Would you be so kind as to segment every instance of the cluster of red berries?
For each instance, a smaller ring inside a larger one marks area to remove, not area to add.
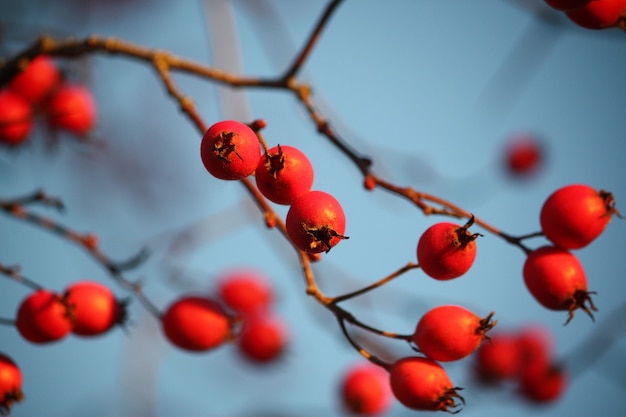
[[[516,393],[526,400],[536,403],[543,403],[555,401],[564,393],[568,382],[567,372],[553,358],[554,343],[550,333],[543,327],[536,325],[530,325],[516,331],[497,331],[490,334],[490,343],[485,343],[481,345],[474,355],[474,364],[473,370],[477,380],[484,384],[500,387],[513,386]]]
[[[54,342],[62,339],[71,333],[78,336],[87,337],[102,335],[118,324],[123,324],[126,317],[125,302],[116,298],[109,288],[97,282],[91,281],[78,281],[68,286],[61,294],[47,289],[38,289],[29,294],[18,307],[16,319],[16,328],[22,337],[32,343],[43,344]]]
[[[22,300],[17,310],[15,324],[17,330],[24,339],[35,344],[47,344],[62,340],[70,334],[82,337],[93,337],[103,335],[117,325],[123,325],[126,320],[126,301],[118,300],[109,288],[95,281],[82,280],[72,283],[61,293],[42,288],[34,290]],[[10,358],[0,352],[0,415],[8,413],[13,404],[22,400],[23,396],[21,389],[22,379],[20,370]]]
[[[573,184],[560,188],[551,194],[543,204],[540,214],[540,222],[543,233],[552,244],[541,247],[529,253],[523,267],[523,275],[526,286],[537,301],[547,309],[569,311],[568,323],[573,316],[575,310],[580,308],[593,318],[590,310],[596,310],[588,291],[586,274],[579,260],[569,251],[586,247],[603,232],[614,214],[619,216],[612,194],[603,190],[599,191],[587,185]]]
[[[487,332],[497,323],[492,320],[493,313],[483,318],[462,307],[454,305],[443,305],[431,309],[421,317],[410,339],[424,356],[414,356],[401,358],[389,366],[389,384],[394,397],[405,406],[412,409],[426,411],[441,411],[456,412],[465,399],[457,393],[460,389],[452,383],[446,371],[439,363],[459,360],[466,357],[476,350],[484,339],[488,339]],[[418,241],[416,252],[419,265],[426,275],[437,280],[451,280],[464,275],[472,266],[476,256],[476,239],[480,234],[468,231],[475,221],[472,216],[464,225],[447,222],[440,222],[431,226],[423,233]]]
[[[84,136],[94,127],[96,120],[96,105],[93,97],[89,89],[82,85],[65,80],[59,69],[51,58],[45,55],[39,55],[27,64],[22,72],[13,78],[6,87],[0,90],[0,144],[11,147],[19,146],[26,141],[34,126],[37,113],[43,114],[50,127],[67,131],[78,136]]]
[[[492,320],[493,313],[482,319],[468,309],[454,305],[443,305],[431,309],[420,318],[411,339],[424,356],[415,356],[403,358],[395,362],[389,370],[391,387],[394,395],[402,404],[411,409],[431,411],[456,411],[464,400],[458,393],[460,389],[453,384],[444,368],[438,362],[458,361],[468,356],[481,346],[482,341],[489,338],[486,333],[497,323]]]
[[[255,131],[247,125],[233,120],[225,120],[214,124],[204,133],[201,144],[201,159],[207,171],[216,178],[227,180],[239,180],[254,174],[257,187],[263,196],[275,203],[289,206],[286,221],[287,234],[295,247],[310,254],[327,252],[345,238],[346,219],[342,206],[331,194],[317,190],[311,190],[314,179],[314,171],[311,163],[304,153],[291,146],[278,146],[268,149],[262,154],[261,145]]]
[[[242,269],[224,273],[219,279],[216,294],[198,294],[181,296],[168,307],[162,317],[163,333],[172,344],[187,351],[198,352],[210,350],[222,345],[227,342],[234,341],[243,357],[257,364],[269,363],[278,359],[284,351],[288,341],[287,327],[283,320],[271,311],[274,297],[272,288],[268,280],[255,270]]]
[[[579,26],[589,29],[597,30],[610,28],[618,26],[626,27],[626,0],[544,0],[548,5],[557,10],[564,12],[567,17]]]

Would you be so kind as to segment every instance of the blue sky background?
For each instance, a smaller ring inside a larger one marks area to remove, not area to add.
[[[127,259],[144,246],[152,250],[149,262],[127,274],[130,279],[144,279],[146,293],[162,309],[183,291],[210,290],[222,271],[241,265],[259,268],[273,281],[278,296],[275,311],[289,323],[291,340],[286,356],[276,365],[259,369],[242,361],[233,346],[198,355],[177,351],[161,336],[157,321],[133,301],[130,310],[133,325],[128,333],[118,330],[92,341],[72,337],[45,347],[24,342],[13,327],[0,327],[0,350],[12,356],[23,370],[27,400],[14,408],[13,416],[318,416],[342,415],[337,402],[337,385],[344,370],[361,359],[340,334],[333,316],[306,295],[296,256],[277,232],[266,230],[261,217],[240,184],[218,181],[205,172],[199,157],[199,135],[166,94],[151,68],[135,61],[100,55],[78,61],[59,61],[73,78],[90,84],[100,108],[99,123],[89,144],[60,133],[55,143],[41,124],[25,148],[0,154],[0,194],[4,197],[23,195],[39,188],[63,199],[68,209],[64,215],[38,210],[75,229],[99,234],[102,249],[114,259]],[[399,1],[347,0],[339,7],[301,75],[314,86],[315,99],[328,119],[353,146],[374,159],[374,170],[389,180],[446,198],[511,234],[525,234],[539,229],[538,214],[544,199],[557,188],[570,183],[583,183],[612,191],[622,211],[626,211],[624,115],[626,111],[626,38],[619,31],[597,32],[580,29],[539,1]],[[509,391],[481,390],[468,373],[472,358],[445,366],[455,383],[466,388],[464,416],[556,416],[621,415],[626,407],[626,345],[623,319],[606,325],[611,313],[624,306],[624,222],[616,218],[597,241],[576,253],[583,264],[599,310],[595,324],[581,312],[564,328],[566,313],[547,311],[526,292],[521,275],[524,253],[490,234],[479,240],[476,264],[463,278],[438,283],[417,270],[345,306],[364,321],[398,333],[410,333],[423,312],[439,304],[458,303],[483,316],[493,310],[502,330],[540,322],[556,336],[555,355],[577,372],[565,396],[555,404],[544,407],[528,406]],[[2,54],[18,50],[44,31],[60,37],[96,34],[116,37],[251,75],[273,75],[285,68],[313,25],[326,2],[270,1],[281,20],[275,21],[261,14],[265,2],[237,1],[233,10],[237,25],[229,24],[226,3],[190,1],[0,0]],[[234,96],[203,80],[177,75],[179,87],[192,97],[204,120],[265,118],[269,127],[263,132],[269,144],[290,144],[307,152],[315,168],[315,188],[334,194],[345,208],[349,240],[334,248],[315,268],[321,289],[330,296],[365,286],[415,259],[415,247],[422,231],[442,218],[427,217],[403,200],[382,191],[365,192],[358,171],[320,136],[291,95],[269,90],[238,91]],[[120,297],[126,295],[79,247],[4,215],[0,220],[0,263],[21,265],[24,275],[57,291],[76,280],[91,279],[109,284]],[[546,143],[546,163],[540,174],[528,181],[514,181],[501,169],[502,154],[507,138],[518,132],[533,132]],[[0,279],[0,317],[12,317],[28,288]],[[388,359],[412,354],[405,344],[371,339],[371,350]],[[396,403],[389,416],[407,416],[415,414]]]

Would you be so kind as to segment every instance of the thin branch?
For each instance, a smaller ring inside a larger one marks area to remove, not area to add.
[[[337,316],[337,319],[341,329],[345,337],[353,347],[356,350],[366,359],[372,363],[376,365],[380,366],[387,370],[391,367],[392,364],[384,361],[376,356],[370,353],[352,338],[347,330],[344,318]]]
[[[358,290],[345,294],[331,298],[331,303],[337,304],[338,303],[364,294],[370,291],[380,287],[385,284],[389,282],[408,271],[412,269],[419,268],[420,265],[410,262],[391,274],[372,284],[368,286]]]
[[[136,268],[146,260],[148,256],[148,251],[143,249],[136,255],[122,262],[117,262],[112,260],[98,248],[97,238],[92,234],[86,234],[77,232],[49,218],[41,216],[27,210],[23,206],[12,204],[7,205],[0,200],[0,209],[5,213],[15,218],[28,222],[46,230],[50,231],[62,238],[76,243],[88,252],[101,266],[107,270],[112,278],[123,288],[131,292],[151,314],[157,317],[161,316],[159,309],[144,295],[141,282],[132,282],[123,276],[122,272],[129,269]]]
[[[0,318],[0,325],[16,326],[16,320],[12,319],[4,318]]]
[[[293,78],[302,67],[305,61],[311,53],[324,28],[325,28],[332,15],[340,4],[342,0],[332,0],[327,6],[307,40],[304,46],[291,65],[287,70],[282,78],[282,79],[287,80]]]
[[[28,287],[36,291],[45,288],[34,281],[27,278],[20,273],[20,268],[16,266],[17,267],[7,267],[0,263],[0,273],[15,281]]]
[[[111,37],[100,37],[94,35],[82,40],[70,39],[60,41],[48,36],[43,36],[26,49],[4,62],[0,69],[0,87],[4,86],[28,64],[35,57],[42,54],[59,57],[74,58],[94,53],[103,53],[123,56],[146,62],[152,65],[156,62],[164,62],[170,69],[210,79],[217,83],[237,87],[261,87],[286,88],[286,84],[282,80],[240,76],[187,59],[180,58],[168,52],[152,49]]]

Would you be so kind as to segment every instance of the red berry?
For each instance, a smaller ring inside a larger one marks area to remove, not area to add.
[[[237,180],[247,177],[255,171],[261,155],[261,148],[257,136],[251,128],[240,122],[232,120],[216,122],[204,133],[201,144],[201,159],[207,171],[216,178],[227,180]]]
[[[370,364],[359,364],[350,368],[342,379],[340,388],[341,402],[346,411],[354,415],[369,416],[374,416],[383,414],[388,411],[391,405],[392,396],[388,379],[388,373],[383,369],[377,366]]]
[[[16,326],[21,335],[27,340],[33,343],[47,343],[59,340],[63,338],[69,334],[73,327],[72,316],[72,312],[65,301],[62,296],[50,291],[44,289],[40,289],[32,293],[23,300],[18,309],[16,322]]]
[[[288,340],[288,336],[285,323],[277,317],[266,314],[259,314],[246,317],[240,334],[237,340],[240,353],[247,359],[258,364],[263,364],[271,362],[279,358],[284,351]]]
[[[0,144],[11,146],[15,146],[24,142],[27,138],[33,126],[33,111],[32,107],[27,100],[10,90],[6,89],[0,91]]]
[[[327,252],[343,239],[348,239],[344,235],[346,224],[346,219],[340,203],[330,194],[320,191],[309,191],[298,198],[290,207],[286,217],[286,229],[291,242],[299,249],[308,253],[314,253]]]
[[[162,318],[163,329],[166,336],[173,344],[183,349],[191,351],[203,351],[216,348],[231,337],[231,321],[220,305],[214,300],[200,296],[182,296],[168,307]]]
[[[457,403],[457,399],[464,403],[463,399],[456,391],[461,389],[454,386],[443,367],[431,359],[420,357],[406,357],[395,362],[390,369],[390,382],[392,391],[395,397],[406,407],[417,410],[434,411],[446,411],[450,412],[459,411],[454,409],[461,405]]]
[[[273,293],[272,288],[266,277],[255,270],[241,270],[230,271],[222,276],[218,284],[218,294],[221,300],[230,308],[238,313],[246,315],[262,312],[267,310],[273,300]]]
[[[596,30],[603,29],[615,26],[618,22],[620,18],[626,16],[626,0],[594,0],[589,2],[583,7],[573,10],[565,11],[566,15],[575,23],[580,26],[589,29]]]
[[[511,175],[517,177],[528,176],[536,172],[541,165],[543,154],[543,150],[541,145],[536,138],[527,134],[514,136],[506,146],[505,155],[506,168]]]
[[[468,229],[473,223],[473,217],[463,226],[447,222],[440,222],[428,228],[419,239],[417,247],[417,257],[419,265],[426,274],[437,280],[447,280],[459,277],[467,272],[474,262],[476,255],[476,246],[474,241],[480,234],[470,234]]]
[[[94,127],[96,120],[96,103],[89,89],[81,85],[69,84],[63,84],[56,90],[47,102],[45,111],[49,122],[52,127],[64,130],[80,136],[86,135]]]
[[[496,323],[491,321],[493,313],[483,319],[463,307],[452,305],[446,305],[433,308],[423,315],[417,325],[412,339],[423,354],[437,361],[455,361],[467,356],[477,349],[483,339],[488,338],[486,334]]]
[[[79,281],[66,288],[66,301],[73,311],[74,317],[74,326],[72,330],[73,333],[80,336],[94,336],[102,334],[110,330],[114,325],[122,323],[125,316],[124,307],[114,296],[114,294],[105,286],[96,282],[86,281]]]
[[[542,229],[547,238],[557,246],[567,249],[577,249],[586,246],[599,236],[604,230],[612,217],[617,211],[614,206],[615,202],[612,194],[603,190],[598,191],[588,185],[574,184],[560,188],[550,195],[543,205],[540,214],[540,221]]]
[[[576,309],[580,308],[593,318],[591,311],[596,309],[587,290],[587,284],[586,275],[582,266],[576,257],[564,249],[550,246],[545,246],[531,252],[524,263],[523,272],[524,281],[530,292],[538,302],[548,309],[569,311],[569,316],[566,323],[572,319]],[[590,307],[586,306],[587,301]]]
[[[23,397],[22,389],[22,375],[21,371],[14,361],[8,356],[0,352],[0,415],[8,415],[14,403],[22,401]]]
[[[480,345],[475,354],[475,363],[474,370],[479,380],[485,383],[491,384],[513,379],[518,376],[522,365],[522,355],[517,335],[509,332],[498,332],[490,335],[490,343],[484,343]]]
[[[521,373],[532,367],[548,367],[552,361],[553,341],[552,335],[547,329],[537,325],[523,327],[518,333],[518,342],[520,353],[520,357]]]
[[[545,0],[546,4],[553,8],[557,10],[564,11],[578,9],[583,7],[593,0]]]
[[[255,178],[257,186],[262,194],[270,200],[278,204],[289,205],[297,198],[306,192],[310,191],[314,180],[314,173],[313,168],[309,160],[304,153],[296,148],[289,146],[278,146],[268,150],[266,154],[261,157],[255,171]]]
[[[9,85],[10,89],[20,95],[31,103],[37,105],[41,104],[46,100],[61,81],[61,75],[55,63],[49,56],[43,55],[39,55],[30,62],[23,71],[13,78]]]
[[[532,402],[539,403],[551,402],[557,400],[564,392],[567,386],[568,378],[566,372],[561,368],[554,366],[533,366],[521,374],[519,391],[522,396]]]

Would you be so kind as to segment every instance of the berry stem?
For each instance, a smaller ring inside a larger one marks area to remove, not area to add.
[[[335,304],[361,295],[380,287],[398,277],[408,271],[414,269],[419,268],[419,265],[410,262],[395,271],[391,274],[377,281],[372,284],[358,290],[348,293],[331,298],[331,303]]]
[[[381,367],[387,370],[391,368],[392,364],[384,361],[378,357],[372,354],[364,348],[357,342],[352,338],[347,329],[345,324],[345,320],[343,317],[337,316],[338,323],[344,335],[349,342],[353,347],[356,350],[366,359],[372,363]]]
[[[28,287],[36,291],[44,288],[44,287],[20,274],[20,270],[19,266],[11,267],[7,267],[1,264],[0,265],[0,273],[15,281]]]

